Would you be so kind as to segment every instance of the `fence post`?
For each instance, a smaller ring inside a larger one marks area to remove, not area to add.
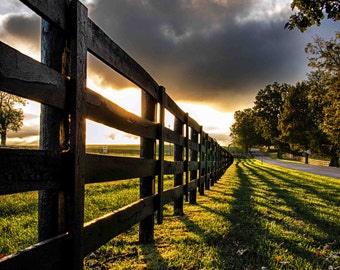
[[[189,151],[189,115],[187,112],[185,115],[185,197],[186,203],[188,200],[188,193],[189,175]]]
[[[208,136],[207,139],[208,140],[207,147],[207,175],[208,177],[206,179],[206,189],[209,190],[211,189],[209,188],[213,185],[212,182],[212,153],[211,149],[212,145],[212,141],[211,137]]]
[[[183,209],[183,198],[181,195],[181,197],[175,200],[174,201],[174,215],[182,215],[184,214]],[[182,146],[175,144],[174,151],[174,161],[183,161],[183,146]],[[175,116],[174,125],[174,131],[179,135],[183,135],[183,128],[184,124],[176,117]],[[174,186],[183,185],[183,173],[179,173],[174,175]]]
[[[70,177],[66,182],[66,186],[68,194],[68,223],[71,242],[69,247],[71,251],[69,255],[70,269],[83,269],[83,244],[84,204],[85,168],[85,143],[86,124],[84,115],[84,111],[86,84],[87,50],[86,38],[87,30],[87,8],[77,0],[72,0],[69,7],[70,11],[69,21],[70,45],[70,87],[68,92],[69,96],[70,124],[70,167],[72,165]]]
[[[203,148],[204,146],[204,159],[201,161],[204,161],[203,179],[203,184],[202,182],[203,190],[208,190],[209,188],[208,183],[207,185],[208,179],[208,142],[208,134],[206,133],[204,133],[204,137],[203,139],[204,143]]]
[[[140,222],[139,231],[139,243],[149,243],[153,242],[154,234],[154,213]],[[141,110],[142,108],[141,117],[152,121],[156,121],[156,101],[146,92],[142,90],[141,99]],[[154,175],[149,177],[140,177],[140,199],[151,195],[155,193],[155,179]],[[153,159],[155,158],[155,140],[141,137],[141,143],[140,156],[144,158]]]
[[[165,88],[161,86],[160,85],[159,92],[160,97],[159,99],[160,103],[159,110],[160,108],[159,116],[160,126],[159,147],[158,158],[159,156],[159,162],[158,183],[158,192],[159,200],[157,212],[158,212],[157,219],[158,224],[161,224],[163,220],[163,192],[164,170],[164,139],[165,117],[165,110],[164,106],[165,102]]]
[[[199,191],[200,195],[204,195],[204,190],[205,168],[203,168],[205,164],[205,140],[202,126],[200,126],[200,143],[199,147],[200,151],[199,156],[200,161],[199,162]]]
[[[190,204],[194,204],[196,203],[197,195],[197,188],[196,188],[190,192],[189,201]],[[196,130],[192,129],[191,130],[191,140],[196,143],[198,143],[198,133]],[[197,161],[198,153],[197,151],[192,150],[190,156],[190,160],[193,161]],[[197,170],[192,170],[194,171],[190,171],[190,180],[193,180],[197,178]],[[198,182],[199,184],[199,181]]]
[[[214,185],[217,180],[216,179],[216,154],[215,149],[216,141],[214,140],[212,140],[211,145],[211,163],[211,186],[215,186]]]
[[[64,194],[62,191],[54,190],[43,190],[39,192],[38,215],[38,240],[42,241],[57,235],[65,230],[65,219],[64,198]],[[68,137],[64,131],[68,129],[63,128],[63,112],[59,109],[41,104],[40,129],[40,149],[45,150],[49,150],[55,152],[60,152]],[[48,66],[60,72],[64,72],[63,67],[65,64],[63,56],[63,52],[65,51],[65,37],[62,31],[54,27],[46,21],[42,19],[41,36],[41,61]]]

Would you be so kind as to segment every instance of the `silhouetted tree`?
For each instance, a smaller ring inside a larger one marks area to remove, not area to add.
[[[280,139],[284,142],[288,143],[293,150],[297,150],[301,149],[305,151],[310,148],[311,138],[311,131],[313,128],[313,123],[311,113],[309,106],[309,102],[308,98],[309,92],[309,86],[304,82],[298,83],[290,88],[284,99],[283,110],[282,114],[279,117],[278,127],[281,132]]]
[[[325,18],[325,15],[327,15],[327,18],[335,21],[340,19],[340,0],[294,0],[291,4],[292,11],[296,8],[300,11],[290,16],[289,21],[285,24],[285,28],[288,28],[290,31],[296,27],[302,32],[306,30],[309,27],[316,24],[318,27],[321,23],[321,20]]]
[[[248,152],[250,148],[261,143],[262,139],[260,135],[256,132],[255,123],[255,115],[253,109],[249,108],[244,110],[235,112],[234,115],[235,122],[233,124],[230,129],[231,131],[231,135],[233,142],[243,147],[246,152]]]
[[[313,43],[308,44],[305,50],[310,56],[308,57],[309,65],[313,70],[309,75],[310,80],[312,85],[311,89],[312,99],[317,99],[322,107],[322,113],[318,115],[323,118],[320,121],[320,129],[326,134],[328,139],[332,145],[331,150],[333,158],[330,165],[339,167],[339,162],[338,160],[340,144],[340,82],[340,32],[337,32],[334,38],[327,41],[319,37],[315,38]]]
[[[261,135],[268,144],[277,146],[279,149],[278,153],[278,157],[281,158],[281,152],[282,143],[278,140],[281,133],[278,127],[278,116],[282,113],[283,109],[283,96],[287,93],[290,86],[284,83],[282,84],[275,82],[273,84],[267,85],[264,89],[260,89],[258,93],[255,98],[255,104],[253,108],[257,119],[256,124],[256,129]]]
[[[22,127],[23,123],[24,115],[22,109],[16,107],[17,104],[26,105],[26,101],[22,98],[5,92],[0,91],[0,125],[1,143],[1,147],[6,147],[7,131],[18,131]]]

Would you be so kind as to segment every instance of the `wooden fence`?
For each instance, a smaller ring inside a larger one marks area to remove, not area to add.
[[[159,224],[163,221],[163,205],[174,201],[174,213],[183,213],[183,198],[195,203],[197,190],[203,195],[205,189],[209,189],[233,162],[233,157],[202,130],[201,126],[180,108],[143,68],[110,39],[87,15],[87,8],[78,1],[30,0],[20,0],[42,18],[41,62],[36,61],[0,41],[0,90],[24,97],[41,103],[40,150],[0,149],[0,195],[31,191],[39,191],[38,233],[39,237],[38,243],[17,253],[5,257],[0,260],[0,269],[83,269],[83,258],[111,239],[135,224],[140,223],[139,242],[149,242],[153,240],[155,213]],[[133,83],[142,90],[142,117],[134,115],[86,87],[87,56],[88,52]],[[131,178],[140,178],[140,200],[88,223],[84,225],[84,184],[118,180]],[[140,137],[140,158],[87,154],[85,149],[86,118]],[[164,142],[174,144],[174,162],[164,160]],[[174,174],[174,188],[163,191],[163,175]],[[174,116],[174,129],[166,128],[164,123],[166,109]],[[155,192],[155,181],[159,190]]]

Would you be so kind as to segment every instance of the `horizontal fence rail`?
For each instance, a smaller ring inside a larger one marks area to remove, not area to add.
[[[183,213],[183,199],[195,204],[197,193],[204,195],[204,190],[210,188],[233,162],[233,156],[208,135],[198,123],[182,110],[160,85],[133,59],[104,33],[87,15],[87,8],[78,1],[28,0],[20,0],[42,18],[42,62],[34,60],[0,41],[0,90],[42,103],[40,142],[40,150],[0,149],[0,195],[34,191],[39,191],[39,242],[19,252],[0,259],[0,269],[50,269],[83,269],[83,260],[85,256],[135,224],[140,223],[140,242],[151,242],[153,237],[154,216],[157,212],[157,223],[163,223],[163,205],[174,202],[174,213]],[[86,68],[87,51],[142,90],[142,115],[138,116],[128,111],[86,87]],[[140,199],[113,212],[84,224],[84,188],[85,184],[124,180],[122,179],[140,178]],[[124,157],[85,153],[85,118],[142,138],[139,157]],[[174,161],[165,160],[165,143],[174,144]],[[165,109],[174,116],[174,129],[167,128],[164,123]],[[164,175],[174,175],[174,187],[165,191],[163,185]],[[158,189],[155,191],[156,179]]]

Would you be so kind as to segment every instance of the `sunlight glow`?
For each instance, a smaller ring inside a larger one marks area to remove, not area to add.
[[[291,11],[290,6],[291,1],[289,0],[263,0],[259,1],[254,1],[252,5],[247,14],[237,15],[235,19],[238,24],[243,24],[248,23],[253,21],[258,22],[267,22],[270,20],[278,20],[279,17],[288,18]]]
[[[120,90],[116,90],[110,87],[104,88],[98,86],[95,81],[91,76],[87,80],[87,86],[92,90],[98,93],[109,100],[115,103],[126,110],[139,116],[141,115],[141,91],[140,89],[131,87]]]

